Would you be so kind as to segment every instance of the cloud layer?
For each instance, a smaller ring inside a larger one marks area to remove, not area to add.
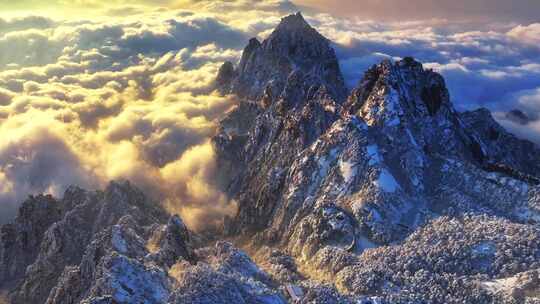
[[[232,96],[220,96],[212,91],[212,82],[221,63],[226,60],[237,61],[249,37],[265,37],[284,15],[297,9],[291,2],[275,0],[257,1],[244,0],[226,1],[139,1],[127,6],[111,1],[88,1],[69,2],[90,7],[100,13],[83,18],[64,19],[49,15],[0,19],[0,137],[4,139],[0,144],[0,222],[12,218],[17,204],[28,194],[45,192],[60,195],[66,186],[73,183],[92,188],[102,187],[111,179],[128,178],[162,201],[174,212],[182,212],[192,227],[200,228],[200,222],[218,223],[221,216],[234,213],[234,204],[216,188],[214,153],[209,141],[215,129],[216,121],[237,102]],[[312,11],[306,18],[334,43],[349,87],[354,86],[366,68],[384,58],[395,58],[412,55],[445,75],[455,104],[462,110],[484,106],[500,113],[517,107],[533,117],[540,117],[540,24],[450,23],[444,19],[401,23],[365,21],[337,17]],[[540,142],[540,124],[535,120],[525,127],[502,120],[513,132]]]
[[[216,188],[211,178],[214,167],[213,152],[207,139],[213,134],[216,120],[237,102],[232,96],[219,96],[212,91],[213,79],[221,63],[226,60],[236,60],[247,37],[243,31],[237,30],[214,18],[181,12],[153,21],[154,13],[139,15],[146,22],[134,22],[130,17],[111,21],[70,23],[35,17],[1,21],[13,29],[0,36],[0,134],[5,139],[0,146],[0,203],[3,207],[1,216],[3,221],[13,217],[16,205],[28,194],[45,192],[60,195],[68,184],[77,184],[87,187],[102,187],[109,179],[128,178],[177,211],[189,208],[194,224],[198,214],[213,218],[235,209]]]

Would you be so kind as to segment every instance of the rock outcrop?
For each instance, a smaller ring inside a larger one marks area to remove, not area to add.
[[[68,187],[63,198],[59,200],[49,196],[30,197],[22,206],[14,223],[3,227],[1,271],[2,269],[2,290],[10,290],[8,303],[45,303],[49,304],[94,303],[232,303],[286,303],[285,296],[275,281],[249,258],[247,254],[226,242],[209,243],[203,242],[203,238],[193,234],[177,215],[169,216],[159,203],[151,201],[139,190],[128,182],[113,182],[103,191],[88,191],[75,187]]]
[[[486,165],[487,169],[495,171],[498,169],[510,175],[515,175],[516,178],[527,179],[536,184],[540,184],[540,155],[538,147],[530,141],[519,139],[505,130],[494,120],[488,109],[479,109],[477,110],[459,114],[469,131],[475,132],[486,147],[487,158]]]
[[[245,48],[238,67],[233,70],[230,62],[225,63],[220,70],[217,84],[222,86],[221,89],[251,100],[258,100],[264,96],[273,99],[277,98],[287,84],[289,76],[294,72],[303,74],[303,79],[313,85],[324,86],[334,96],[340,100],[346,97],[346,89],[337,58],[330,42],[307,23],[300,12],[283,18],[281,22],[269,37],[261,43],[255,38],[251,39]]]
[[[4,225],[1,229],[0,256],[0,288],[4,284],[9,284],[23,278],[25,268],[35,260],[39,252],[43,237],[47,229],[55,222],[59,220],[65,211],[62,203],[49,196],[41,196],[31,196],[21,205],[18,215],[13,224]]]

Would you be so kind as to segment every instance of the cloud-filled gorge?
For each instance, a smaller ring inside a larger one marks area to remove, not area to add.
[[[254,36],[264,38],[279,21],[281,16],[299,9],[287,1],[258,1],[239,0],[223,2],[209,1],[184,2],[163,8],[165,1],[142,1],[132,6],[98,6],[95,14],[79,18],[65,19],[37,12],[17,17],[6,14],[0,20],[0,163],[0,223],[14,217],[16,206],[29,194],[42,192],[61,196],[66,186],[74,184],[89,188],[102,188],[110,179],[129,179],[175,210],[180,211],[191,226],[196,228],[202,216],[210,222],[234,211],[234,204],[215,186],[216,164],[210,138],[214,133],[217,120],[237,102],[233,96],[221,96],[212,90],[213,81],[221,63],[227,60],[237,62],[248,39]],[[396,58],[411,55],[443,74],[447,80],[454,101],[461,110],[487,107],[497,113],[517,108],[526,113],[532,120],[525,126],[506,121],[498,114],[504,126],[521,136],[540,143],[540,23],[519,24],[453,23],[447,20],[437,20],[385,23],[336,17],[308,9],[306,16],[309,22],[334,42],[348,85],[352,88],[367,67],[385,58]]]

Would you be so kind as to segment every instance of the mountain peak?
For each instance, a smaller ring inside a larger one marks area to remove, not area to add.
[[[444,79],[438,74],[429,69],[424,69],[421,63],[410,57],[406,57],[401,60],[394,62],[390,60],[384,60],[379,64],[372,67],[366,71],[364,76],[360,81],[358,87],[354,89],[346,106],[346,110],[351,114],[356,113],[360,108],[364,108],[359,115],[367,121],[372,123],[374,118],[372,114],[377,116],[383,114],[379,110],[388,110],[397,107],[401,110],[396,112],[408,113],[414,116],[436,116],[441,108],[445,107],[447,111],[455,112],[451,103]],[[384,88],[388,94],[402,94],[401,102],[395,105],[392,103],[367,102],[370,95]],[[378,110],[373,113],[373,107]],[[378,121],[384,124],[384,120]]]
[[[335,52],[331,46],[330,41],[307,23],[301,13],[296,13],[283,18],[279,24],[268,38],[261,43],[253,37],[244,50],[238,67],[236,71],[236,78],[231,81],[230,86],[220,87],[222,91],[230,91],[248,99],[257,100],[267,91],[271,91],[273,96],[279,96],[286,84],[290,74],[296,71],[301,71],[307,81],[306,87],[314,86],[318,87],[323,85],[328,89],[331,96],[340,101],[345,99],[347,92]]]
[[[314,47],[321,46],[325,46],[329,45],[329,40],[322,35],[308,23],[300,12],[289,15],[281,19],[281,21],[267,40],[270,43],[275,40],[288,42],[286,44],[295,44],[305,42],[312,44]]]
[[[312,28],[307,22],[304,18],[300,11],[295,14],[292,14],[282,18],[280,23],[276,29],[276,30],[281,29],[285,29],[289,30],[294,29],[312,29]]]

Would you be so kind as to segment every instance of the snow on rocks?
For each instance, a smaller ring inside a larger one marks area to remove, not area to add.
[[[453,107],[443,78],[410,57],[396,62],[387,60],[370,68],[346,101],[329,107],[318,98],[314,104],[324,105],[311,113],[309,120],[325,119],[325,125],[296,124],[307,117],[306,105],[312,104],[311,89],[305,90],[309,72],[303,71],[283,74],[283,88],[275,105],[263,107],[248,137],[246,150],[255,155],[239,165],[248,169],[234,181],[242,184],[229,192],[241,200],[236,230],[255,235],[258,244],[282,244],[299,262],[308,275],[330,280],[342,269],[349,267],[359,256],[388,244],[401,244],[417,230],[443,215],[462,216],[469,213],[486,214],[525,224],[534,221],[536,212],[529,198],[535,174],[519,174],[523,160],[534,160],[536,156],[524,153],[525,143],[520,143],[518,157],[503,152],[504,143],[514,141],[513,137],[496,128],[497,134],[503,134],[501,142],[490,138],[490,122],[481,115],[459,114]],[[252,189],[265,190],[270,183],[267,177],[273,168],[286,168],[273,192],[264,195]],[[478,247],[474,254],[480,266],[489,268],[492,256]],[[350,224],[343,226],[322,210],[330,205]],[[381,283],[388,290],[399,290],[397,284],[382,279]],[[429,275],[421,273],[418,280],[429,279]],[[259,219],[256,224],[249,222],[254,215]],[[329,112],[340,114],[326,119]],[[475,119],[483,120],[476,129]],[[478,300],[490,295],[480,294]],[[292,58],[295,67],[301,66]],[[495,142],[502,145],[494,149]],[[269,82],[273,89],[276,82]],[[418,293],[416,300],[423,299]]]
[[[374,185],[381,188],[383,191],[388,192],[395,192],[399,187],[399,185],[393,176],[387,170],[383,169],[380,173],[378,179],[374,181]]]
[[[390,302],[396,300],[408,302],[422,299],[431,303],[456,303],[461,302],[492,303],[494,297],[478,284],[475,277],[488,278],[502,278],[538,267],[540,252],[540,230],[526,225],[515,224],[493,217],[467,215],[460,218],[442,217],[415,232],[401,244],[368,250],[359,257],[357,264],[346,267],[337,276],[338,289],[344,292],[382,296]]]

